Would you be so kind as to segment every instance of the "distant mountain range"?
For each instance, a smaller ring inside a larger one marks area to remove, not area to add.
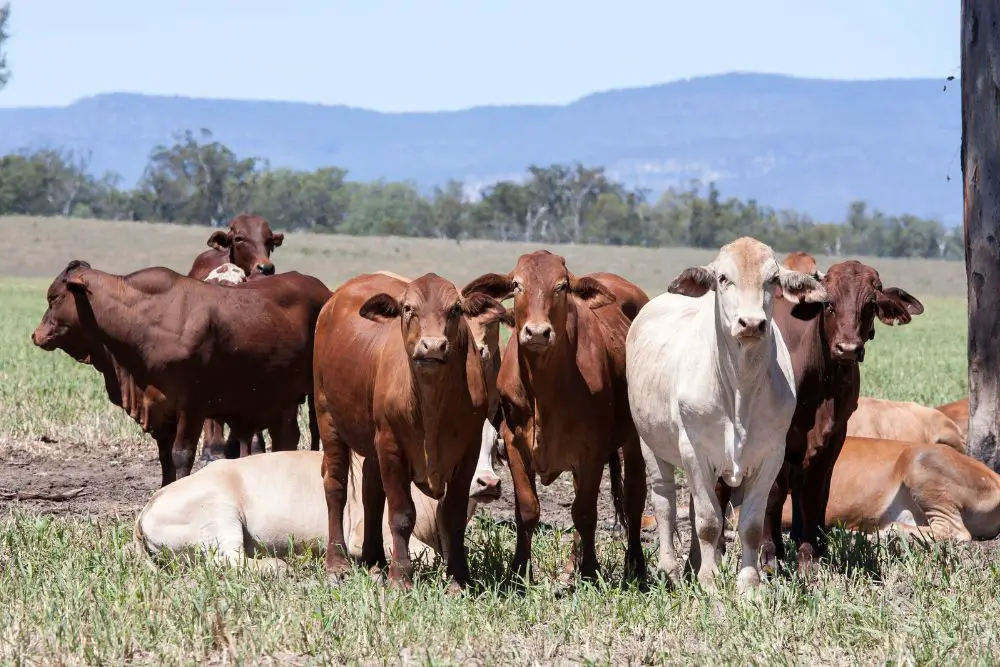
[[[657,191],[695,179],[715,180],[723,195],[757,199],[761,204],[798,209],[822,220],[843,220],[849,200],[862,199],[890,214],[907,212],[937,218],[950,225],[961,222],[962,197],[960,153],[961,115],[959,83],[933,79],[837,81],[754,74],[726,74],[653,86],[596,93],[564,106],[490,106],[455,112],[385,113],[349,107],[296,103],[199,99],[114,93],[85,98],[65,107],[0,109],[0,152],[46,146],[91,151],[93,171],[116,170],[130,185],[139,178],[151,148],[170,142],[173,131],[207,129],[241,156],[267,157],[273,166],[309,169],[331,165],[347,168],[351,180],[409,180],[426,187],[454,178],[475,186],[521,175],[529,164],[580,161],[588,165],[604,165],[617,179]]]

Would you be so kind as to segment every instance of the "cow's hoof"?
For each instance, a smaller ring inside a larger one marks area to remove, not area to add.
[[[221,449],[207,448],[203,448],[201,457],[201,461],[207,463],[225,458],[224,453]]]
[[[399,576],[394,577],[390,576],[389,583],[391,587],[401,592],[409,592],[412,590],[413,586],[412,580],[407,577]]]
[[[445,590],[445,594],[449,596],[456,596],[460,595],[464,592],[465,588],[460,583],[453,579],[449,583]]]
[[[742,596],[750,594],[760,586],[761,580],[758,571],[754,568],[746,567],[737,575],[736,587],[737,593]]]

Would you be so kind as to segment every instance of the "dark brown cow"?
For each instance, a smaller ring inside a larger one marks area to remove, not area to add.
[[[190,473],[201,427],[206,417],[226,421],[238,435],[248,435],[264,427],[271,431],[276,449],[294,449],[298,441],[298,423],[288,419],[290,405],[297,405],[311,390],[312,343],[315,320],[331,292],[315,278],[292,272],[233,288],[196,281],[164,268],[145,269],[122,277],[94,270],[86,262],[72,261],[48,289],[49,306],[32,338],[43,350],[62,349],[78,359],[103,348],[134,382],[140,396],[160,415],[175,415],[176,432],[172,441],[157,436],[165,484]]]
[[[632,321],[615,302],[619,290],[637,313],[648,299],[637,287],[619,277],[606,274],[576,277],[568,271],[564,258],[543,250],[521,256],[510,275],[486,274],[472,281],[463,291],[464,295],[487,294],[499,300],[514,296],[515,327],[502,359],[498,382],[504,419],[505,452],[514,485],[517,544],[511,569],[523,575],[530,557],[532,535],[540,516],[535,473],[548,486],[564,471],[572,471],[576,492],[572,512],[576,536],[568,572],[578,567],[582,577],[589,579],[597,575],[595,540],[598,495],[604,466],[609,465],[615,511],[629,533],[626,569],[628,577],[642,577],[646,570],[640,542],[641,513],[646,499],[645,467],[629,408],[625,375],[625,336]],[[623,491],[619,447],[624,450],[626,480]]]
[[[365,457],[364,488],[365,535],[361,559],[369,566],[386,562],[381,535],[383,505],[387,500],[393,543],[389,581],[409,589],[413,570],[407,547],[414,525],[415,509],[409,489],[411,482],[430,498],[444,499],[439,507],[448,537],[447,570],[453,581],[449,588],[466,585],[468,578],[464,533],[469,491],[478,457],[480,439],[488,407],[487,387],[482,360],[471,336],[467,318],[497,319],[504,313],[498,302],[482,295],[463,298],[453,284],[432,273],[408,282],[380,274],[365,274],[345,282],[323,310],[317,323],[314,362],[315,401],[324,454],[322,470],[329,514],[329,538],[325,569],[338,577],[349,569],[343,524],[351,450]]]
[[[197,257],[187,275],[198,280],[205,280],[217,269],[225,264],[233,264],[243,271],[248,279],[265,275],[274,275],[275,268],[270,256],[274,249],[282,245],[284,237],[282,233],[273,233],[266,219],[256,215],[242,214],[232,219],[227,230],[216,230],[209,236],[208,245],[211,249],[203,252]],[[243,455],[265,451],[263,433],[254,434],[252,442],[237,442],[231,437],[227,443],[224,437],[224,426],[216,420],[206,420],[203,430],[203,459],[210,460],[225,453],[231,458],[237,450]],[[312,449],[318,449],[318,438],[312,438]]]
[[[939,406],[936,409],[950,418],[958,427],[964,440],[968,437],[969,421],[969,398],[967,397]]]
[[[212,270],[226,263],[232,263],[239,267],[249,276],[256,274],[270,275],[275,273],[274,264],[270,261],[270,256],[274,249],[282,245],[284,235],[280,233],[273,233],[267,221],[256,215],[243,214],[233,218],[227,230],[218,230],[212,233],[208,240],[208,244],[211,249],[203,252],[197,257],[187,276],[203,281]]]
[[[762,553],[764,565],[774,568],[774,558],[783,559],[783,543],[780,532],[781,508],[790,489],[795,516],[792,538],[798,546],[798,565],[804,569],[825,552],[825,516],[834,465],[845,440],[848,420],[856,408],[860,390],[860,365],[865,355],[865,344],[875,336],[875,317],[887,325],[910,323],[912,316],[923,313],[923,304],[902,289],[884,287],[877,271],[869,266],[852,260],[833,264],[821,280],[829,296],[829,303],[793,305],[782,300],[775,303],[774,319],[791,354],[797,389],[797,406],[786,440],[785,462],[770,496]]]

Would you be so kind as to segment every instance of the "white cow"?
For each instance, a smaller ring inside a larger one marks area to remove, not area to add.
[[[770,247],[746,236],[724,246],[709,266],[688,268],[673,281],[667,291],[643,306],[630,328],[626,341],[627,378],[631,411],[640,436],[648,470],[660,544],[658,569],[676,581],[679,571],[673,541],[676,531],[675,465],[684,467],[692,497],[694,539],[698,539],[703,560],[697,577],[704,586],[713,587],[720,556],[716,546],[723,527],[723,514],[713,488],[720,477],[730,486],[742,488],[744,498],[738,527],[743,549],[737,587],[742,592],[759,585],[758,554],[768,493],[782,464],[786,433],[795,409],[796,390],[789,351],[777,327],[771,324],[773,298],[780,294],[791,301],[823,302],[827,297],[824,288],[813,277],[778,266]]]
[[[214,269],[205,277],[204,281],[222,284],[228,284],[235,285],[246,281],[246,273],[238,266],[231,263],[225,263]]]
[[[298,450],[270,453],[236,459],[215,460],[193,474],[156,491],[136,518],[133,539],[137,551],[154,555],[166,550],[181,555],[213,548],[215,561],[231,566],[249,565],[266,572],[282,572],[287,566],[280,558],[291,553],[321,553],[328,542],[328,516],[321,472],[322,452]],[[409,545],[411,558],[431,558],[434,553],[447,554],[446,534],[437,515],[438,502],[411,485],[417,520]],[[470,494],[468,518],[472,517],[480,503],[489,503],[500,497],[500,481],[493,471],[492,457],[498,434],[488,423],[484,426],[480,457]],[[361,480],[363,457],[352,453],[344,527],[349,553],[357,559],[361,554],[364,532]],[[391,538],[387,511],[383,513],[383,539],[387,554],[390,550]]]

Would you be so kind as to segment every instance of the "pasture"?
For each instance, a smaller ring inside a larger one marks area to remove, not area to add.
[[[872,539],[835,530],[830,563],[812,580],[789,574],[768,578],[756,598],[739,600],[734,592],[735,549],[728,550],[720,593],[708,595],[691,582],[673,591],[653,581],[648,592],[620,588],[623,532],[612,524],[609,494],[602,492],[600,546],[605,583],[566,585],[556,581],[569,549],[568,475],[540,490],[543,523],[533,552],[536,584],[519,593],[504,576],[513,547],[511,479],[502,468],[503,498],[478,514],[469,528],[470,565],[478,590],[455,598],[445,595],[439,566],[420,567],[414,591],[401,595],[358,570],[339,589],[326,586],[321,562],[300,559],[280,583],[205,563],[152,567],[128,550],[135,513],[160,483],[154,445],[119,409],[109,405],[97,373],[59,352],[43,353],[28,338],[45,308],[45,288],[71,258],[86,259],[98,268],[121,273],[157,263],[185,272],[209,235],[205,228],[126,223],[0,218],[0,305],[0,599],[0,661],[13,664],[342,663],[650,663],[697,664],[786,662],[812,664],[986,662],[1000,650],[995,620],[1000,612],[1000,553],[993,542],[962,546]],[[891,329],[880,324],[862,367],[863,395],[940,405],[966,393],[964,267],[961,263],[871,259],[887,286],[901,286],[922,300],[927,310],[907,327]],[[535,245],[294,235],[272,256],[280,272],[295,269],[318,276],[332,288],[351,275],[381,268],[415,276],[433,270],[461,285],[482,271],[509,271],[517,255]],[[576,274],[600,269],[622,273],[655,296],[684,267],[709,260],[712,251],[556,246]],[[679,517],[686,532],[687,502],[681,495]],[[644,534],[649,556],[655,545],[651,532]]]

